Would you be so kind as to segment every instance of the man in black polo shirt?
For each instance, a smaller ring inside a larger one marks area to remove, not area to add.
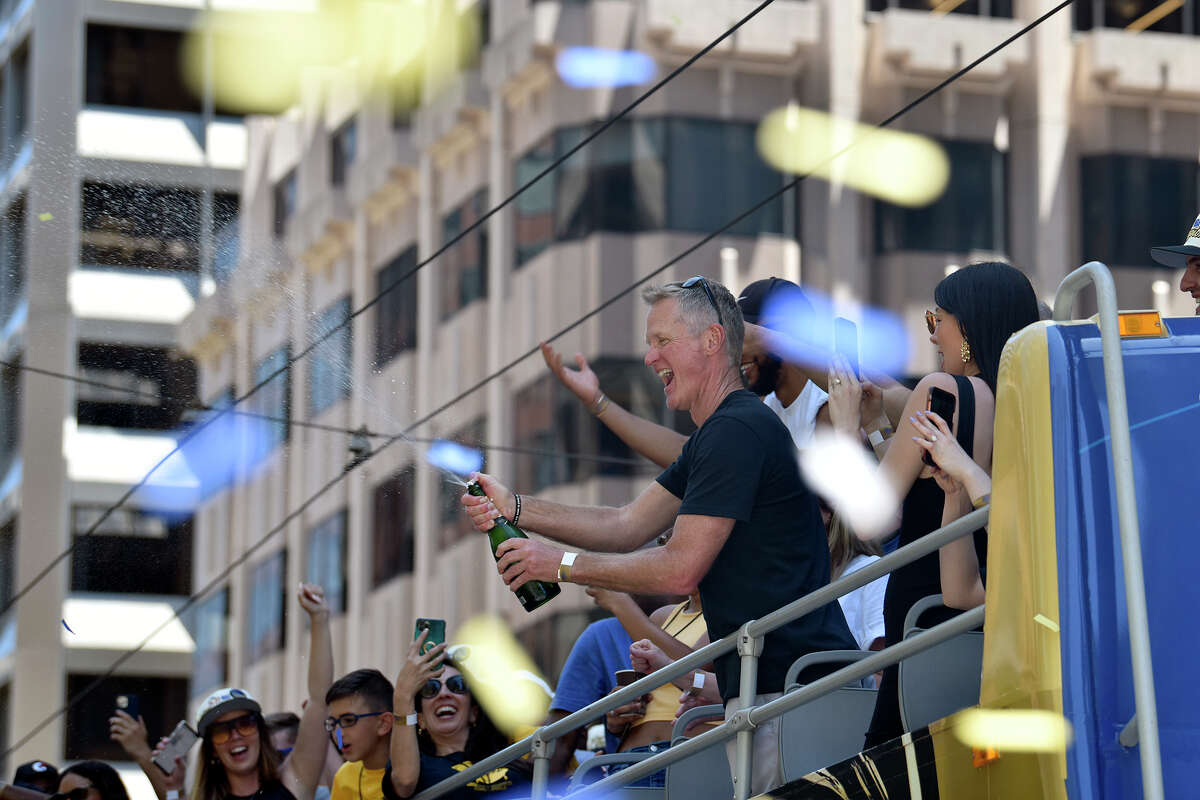
[[[478,476],[488,498],[463,495],[462,502],[478,529],[487,531],[500,513],[525,529],[590,552],[572,553],[534,540],[510,540],[499,547],[498,570],[513,591],[528,580],[566,581],[640,593],[688,594],[698,586],[710,635],[715,640],[829,582],[830,568],[826,537],[816,499],[799,475],[789,430],[756,396],[742,388],[739,370],[744,326],[734,297],[720,284],[694,279],[642,292],[650,308],[646,322],[647,364],[661,377],[668,408],[689,411],[698,428],[675,461],[632,502],[620,508],[570,507],[535,498],[517,496],[489,475]],[[757,704],[780,695],[789,664],[812,651],[857,648],[837,602],[832,603],[766,636],[759,664]],[[774,724],[756,728],[752,793],[762,793],[781,783]],[[718,683],[729,714],[747,704],[739,697],[739,659],[735,652],[716,660]],[[638,550],[662,531],[673,526],[674,534],[665,546]]]

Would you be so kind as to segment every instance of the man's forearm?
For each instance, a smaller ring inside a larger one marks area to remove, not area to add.
[[[629,523],[628,515],[623,508],[579,506],[569,506],[533,497],[522,495],[522,509],[518,523],[521,527],[562,543],[585,550],[613,552],[628,552],[642,545],[654,532],[640,538]]]
[[[694,579],[672,562],[665,548],[656,548],[633,553],[605,554],[589,553],[581,554],[576,560],[571,571],[571,582],[619,591],[647,594],[661,594],[684,595],[693,592],[699,576]]]
[[[598,418],[627,445],[636,452],[664,469],[678,458],[687,437],[669,428],[642,418],[628,411],[611,401]]]

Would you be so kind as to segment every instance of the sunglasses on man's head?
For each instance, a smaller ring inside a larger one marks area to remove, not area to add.
[[[688,289],[697,285],[701,286],[717,315],[719,323],[724,327],[723,316],[707,280],[702,276],[695,276],[685,281],[681,284],[682,288]]]
[[[468,691],[464,678],[460,675],[453,675],[446,679],[445,685],[453,694],[465,695]],[[422,698],[429,699],[435,697],[440,693],[443,682],[437,679],[429,679],[421,689],[419,693]]]
[[[242,736],[246,737],[258,731],[258,714],[250,713],[231,720],[211,724],[208,729],[208,737],[213,744],[222,744],[228,741],[235,730]]]

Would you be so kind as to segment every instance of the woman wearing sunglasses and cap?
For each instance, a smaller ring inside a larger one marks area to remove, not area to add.
[[[323,766],[328,741],[324,728],[325,709],[324,696],[332,680],[333,660],[329,626],[329,612],[320,586],[301,584],[298,594],[300,604],[310,617],[311,625],[308,682],[309,700],[303,714],[294,747],[283,759],[272,745],[260,704],[243,689],[225,687],[210,694],[197,711],[196,731],[201,737],[201,751],[191,800],[311,800]],[[176,768],[166,779],[167,800],[176,800],[184,780],[183,760],[176,758]]]
[[[383,781],[384,796],[390,800],[410,797],[506,747],[509,743],[473,698],[466,680],[456,665],[445,653],[445,644],[438,644],[424,654],[420,650],[429,631],[425,631],[410,646],[404,664],[395,682],[394,707],[396,717],[391,739],[391,761]],[[514,796],[528,796],[531,771],[527,763],[517,759],[444,796],[450,800],[470,800],[484,794],[510,792]]]

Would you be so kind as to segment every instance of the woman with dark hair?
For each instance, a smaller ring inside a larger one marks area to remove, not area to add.
[[[466,679],[453,660],[444,654],[445,644],[439,644],[421,653],[427,630],[410,647],[405,662],[395,682],[394,705],[396,720],[390,743],[391,759],[383,780],[384,795],[391,800],[410,797],[505,748],[509,743],[472,696]],[[488,773],[443,797],[453,800],[471,800],[480,794],[512,791],[512,795],[528,795],[531,769],[527,762],[518,759]]]
[[[309,697],[292,750],[282,758],[272,743],[260,704],[246,691],[236,688],[219,689],[208,696],[198,710],[195,728],[201,739],[201,752],[190,800],[311,800],[324,763],[327,740],[324,728],[325,710],[324,695],[332,681],[333,661],[329,625],[329,611],[320,586],[300,584],[299,602],[309,616],[311,625],[308,682]],[[177,757],[176,768],[166,779],[168,800],[172,800],[172,791],[178,793],[184,783],[184,762]]]
[[[54,797],[66,800],[129,800],[128,793],[116,770],[108,764],[98,761],[81,761],[67,768],[60,773],[58,792]]]
[[[909,397],[895,435],[888,443],[880,468],[897,497],[901,497],[900,546],[907,545],[942,526],[946,496],[921,458],[925,451],[912,439],[918,432],[912,420],[924,412],[931,389],[942,389],[955,397],[952,431],[965,452],[985,471],[990,471],[995,388],[1001,353],[1010,336],[1040,318],[1035,292],[1026,275],[1008,264],[989,262],[969,265],[945,277],[934,290],[935,310],[925,312],[930,339],[937,349],[940,370],[923,377]],[[938,553],[932,553],[891,573],[884,600],[885,641],[890,646],[902,640],[905,614],[920,598],[941,592]],[[903,734],[897,684],[898,668],[886,668],[865,745],[870,748]],[[830,394],[859,391],[859,383],[844,363],[836,360],[830,374]],[[980,564],[986,565],[986,532],[975,533],[975,546]],[[925,623],[942,622],[957,612],[938,610],[924,616]],[[887,425],[886,418],[864,422],[868,434]]]

